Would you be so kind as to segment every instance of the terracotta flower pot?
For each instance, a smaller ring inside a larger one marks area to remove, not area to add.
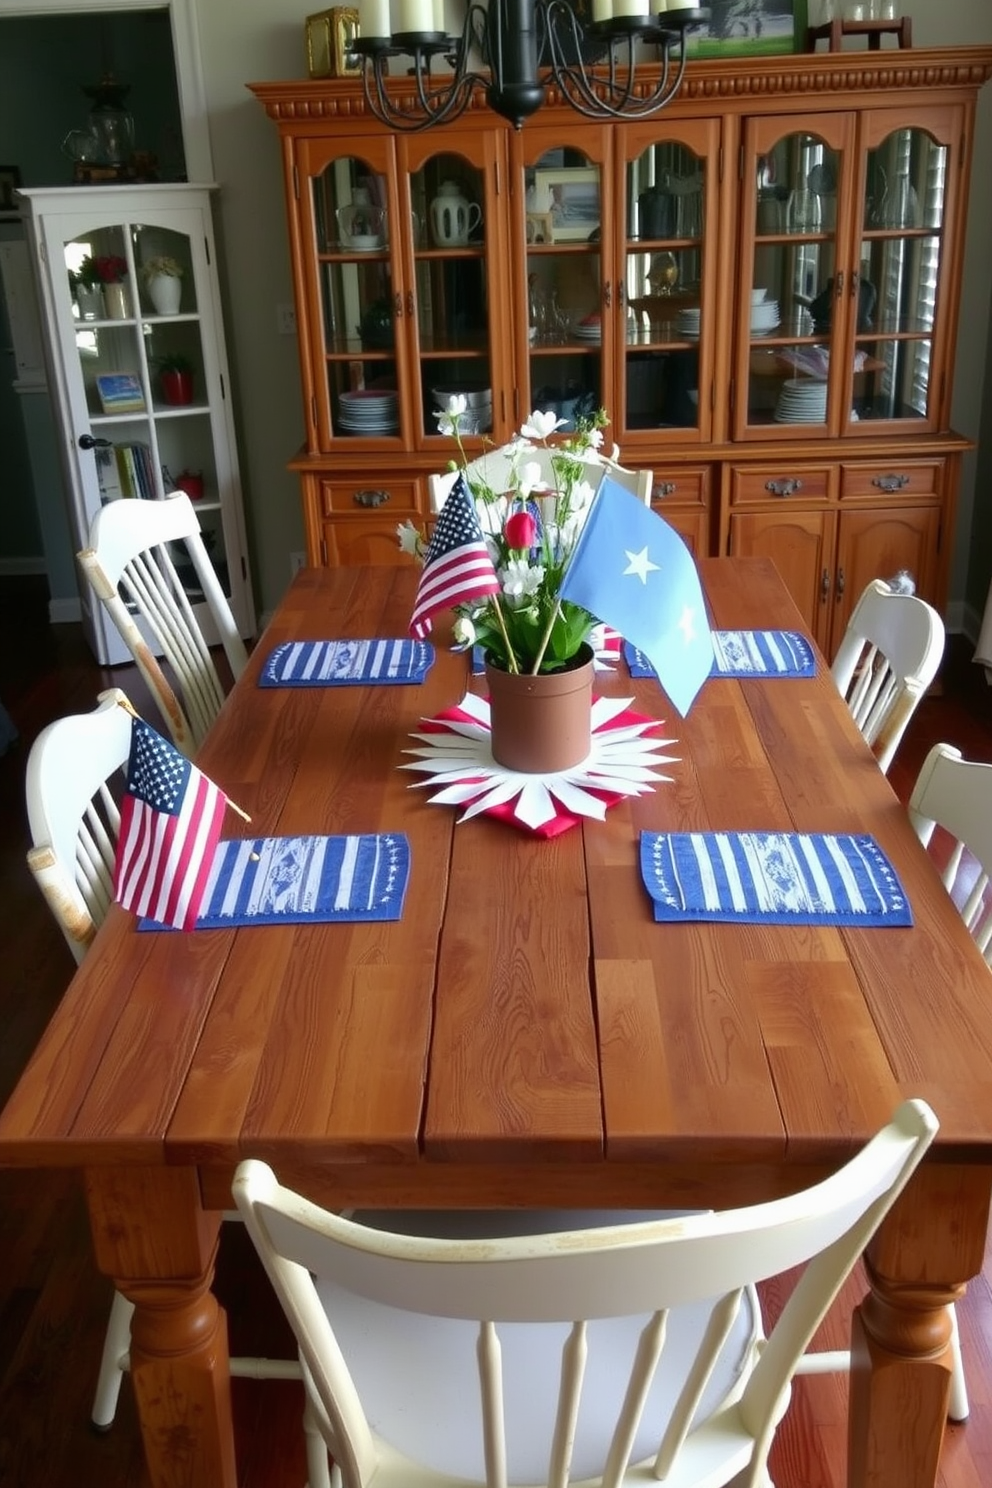
[[[563,671],[535,675],[510,673],[486,662],[485,671],[489,689],[491,712],[491,747],[494,760],[505,767],[523,773],[549,773],[571,768],[586,758],[590,751],[593,654],[590,646],[583,646],[571,666]]]

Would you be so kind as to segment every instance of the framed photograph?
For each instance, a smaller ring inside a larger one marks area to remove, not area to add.
[[[341,77],[359,72],[359,60],[351,48],[359,32],[358,9],[350,7],[336,7],[307,17],[305,27],[308,73],[311,78]]]
[[[525,226],[527,246],[550,244],[554,241],[552,213],[527,213]]]
[[[19,168],[15,166],[0,166],[0,211],[16,211],[16,203],[14,197],[14,192],[21,184],[21,177]]]
[[[587,241],[600,230],[600,171],[594,167],[550,169],[537,169],[534,177],[536,206],[540,208],[540,215],[551,216],[552,242]]]
[[[710,17],[708,22],[686,28],[686,39],[689,57],[708,58],[726,56],[754,56],[793,52],[804,49],[807,21],[807,0],[709,0]]]

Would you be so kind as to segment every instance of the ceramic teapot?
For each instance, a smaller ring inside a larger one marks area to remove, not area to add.
[[[431,203],[430,209],[432,229],[436,245],[441,247],[462,246],[468,243],[470,235],[482,222],[482,209],[475,203],[469,202],[461,193],[456,183],[452,181],[445,181],[439,188],[438,193]]]

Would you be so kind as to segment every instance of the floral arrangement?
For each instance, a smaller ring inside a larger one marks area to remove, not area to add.
[[[160,276],[182,278],[184,274],[183,266],[173,257],[166,255],[159,255],[148,260],[142,265],[141,273],[146,283],[152,279]]]
[[[77,282],[87,287],[94,287],[101,284],[121,284],[127,275],[127,263],[124,258],[116,255],[91,256],[84,258],[77,273]]]
[[[479,522],[500,586],[500,592],[456,606],[455,639],[461,647],[482,646],[488,662],[511,672],[543,673],[563,670],[572,663],[598,622],[587,610],[559,598],[564,576],[596,491],[584,474],[587,457],[600,448],[608,418],[604,410],[577,421],[575,433],[554,445],[549,438],[566,422],[552,413],[533,411],[511,443],[498,452],[510,461],[504,490],[494,491],[468,461],[459,424],[467,410],[464,396],[450,397],[446,411],[437,415],[440,432],[455,438],[462,464],[452,461],[449,470],[462,469],[473,497]],[[423,560],[427,551],[427,538],[409,521],[396,528],[401,549]],[[550,452],[544,466],[532,457],[540,447]],[[552,480],[544,475],[549,463]]]

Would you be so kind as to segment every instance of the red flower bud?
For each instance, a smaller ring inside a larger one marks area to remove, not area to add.
[[[508,518],[504,527],[505,540],[510,548],[516,550],[530,549],[534,544],[537,534],[537,524],[531,513],[527,511],[517,511]]]

